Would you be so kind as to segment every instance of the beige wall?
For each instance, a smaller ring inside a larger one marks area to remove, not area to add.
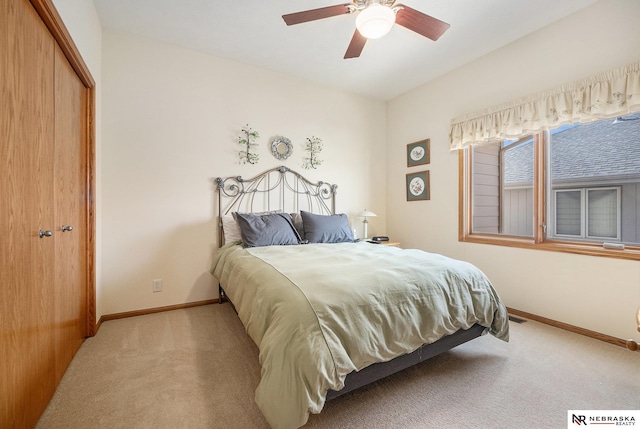
[[[448,125],[451,118],[637,61],[640,38],[634,18],[640,15],[640,3],[635,0],[605,0],[385,104],[311,85],[288,77],[144,39],[102,32],[92,3],[84,0],[53,0],[97,82],[98,203],[97,294],[98,315],[161,306],[215,297],[214,285],[206,270],[216,240],[212,178],[221,175],[250,175],[280,164],[266,152],[267,138],[280,133],[295,142],[294,155],[283,164],[301,170],[301,142],[312,134],[325,139],[324,165],[308,174],[315,179],[334,180],[339,186],[338,210],[352,214],[366,207],[381,215],[370,222],[370,234],[388,233],[405,246],[426,249],[473,262],[486,271],[509,306],[621,338],[636,337],[632,315],[640,301],[640,262],[464,243],[457,241],[457,154],[448,150]],[[421,169],[405,167],[405,144],[427,137],[431,138],[431,201],[406,203],[404,185],[405,173]],[[235,163],[235,137],[246,122],[261,133],[260,164],[252,167]],[[150,282],[163,277],[165,291],[153,295]]]
[[[458,155],[448,149],[449,122],[452,118],[625,65],[640,60],[640,34],[636,22],[640,12],[640,3],[636,0],[602,0],[583,10],[389,102],[387,116],[388,138],[388,170],[387,227],[390,235],[405,246],[419,248],[472,262],[485,271],[508,306],[620,338],[638,338],[634,325],[634,314],[640,302],[640,262],[458,242]],[[426,167],[431,171],[431,201],[406,203],[404,193],[405,174],[420,168],[406,168],[405,154],[406,144],[424,138],[431,138],[431,164]]]
[[[217,298],[217,285],[208,273],[211,256],[217,244],[213,179],[218,176],[241,175],[248,178],[275,166],[283,165],[302,172],[314,180],[324,180],[338,185],[337,210],[352,216],[366,207],[380,216],[371,222],[371,232],[385,232],[385,175],[386,112],[384,103],[317,86],[286,76],[147,39],[105,31],[103,35],[103,143],[102,155],[103,209],[102,263],[103,267],[103,307],[106,314]],[[259,164],[241,166],[237,160],[239,131],[246,123],[259,132]],[[325,162],[316,170],[302,170],[304,140],[313,135],[323,138],[324,148],[320,158]],[[294,145],[293,155],[284,162],[276,160],[268,150],[269,139],[277,135],[288,137]],[[164,291],[152,294],[152,279],[163,278]],[[361,220],[352,218],[360,229]]]

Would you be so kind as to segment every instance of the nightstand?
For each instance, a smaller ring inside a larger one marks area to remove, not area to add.
[[[383,241],[378,243],[371,243],[370,241],[366,241],[369,242],[371,244],[379,245],[396,247],[400,247],[400,242],[387,241]]]

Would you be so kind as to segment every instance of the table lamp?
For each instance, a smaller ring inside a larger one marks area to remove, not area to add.
[[[366,240],[368,239],[368,222],[367,218],[370,217],[376,217],[377,215],[373,212],[369,211],[365,209],[365,210],[357,214],[358,217],[362,217],[364,218],[363,223],[363,239]]]

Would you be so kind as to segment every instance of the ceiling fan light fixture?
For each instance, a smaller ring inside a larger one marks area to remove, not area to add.
[[[362,36],[368,39],[376,39],[384,36],[390,31],[395,22],[396,15],[392,8],[379,4],[373,4],[357,14],[356,21],[356,27]]]

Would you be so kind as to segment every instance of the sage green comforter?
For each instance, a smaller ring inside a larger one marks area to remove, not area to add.
[[[490,333],[508,342],[508,314],[487,277],[472,264],[421,251],[361,243],[315,244],[292,246],[274,246],[245,249],[234,243],[223,246],[215,255],[211,272],[218,279],[233,303],[247,331],[260,350],[261,380],[254,399],[273,429],[296,428],[306,424],[309,413],[320,413],[328,389],[341,390],[347,374],[376,362],[386,361],[477,323],[488,328]]]

